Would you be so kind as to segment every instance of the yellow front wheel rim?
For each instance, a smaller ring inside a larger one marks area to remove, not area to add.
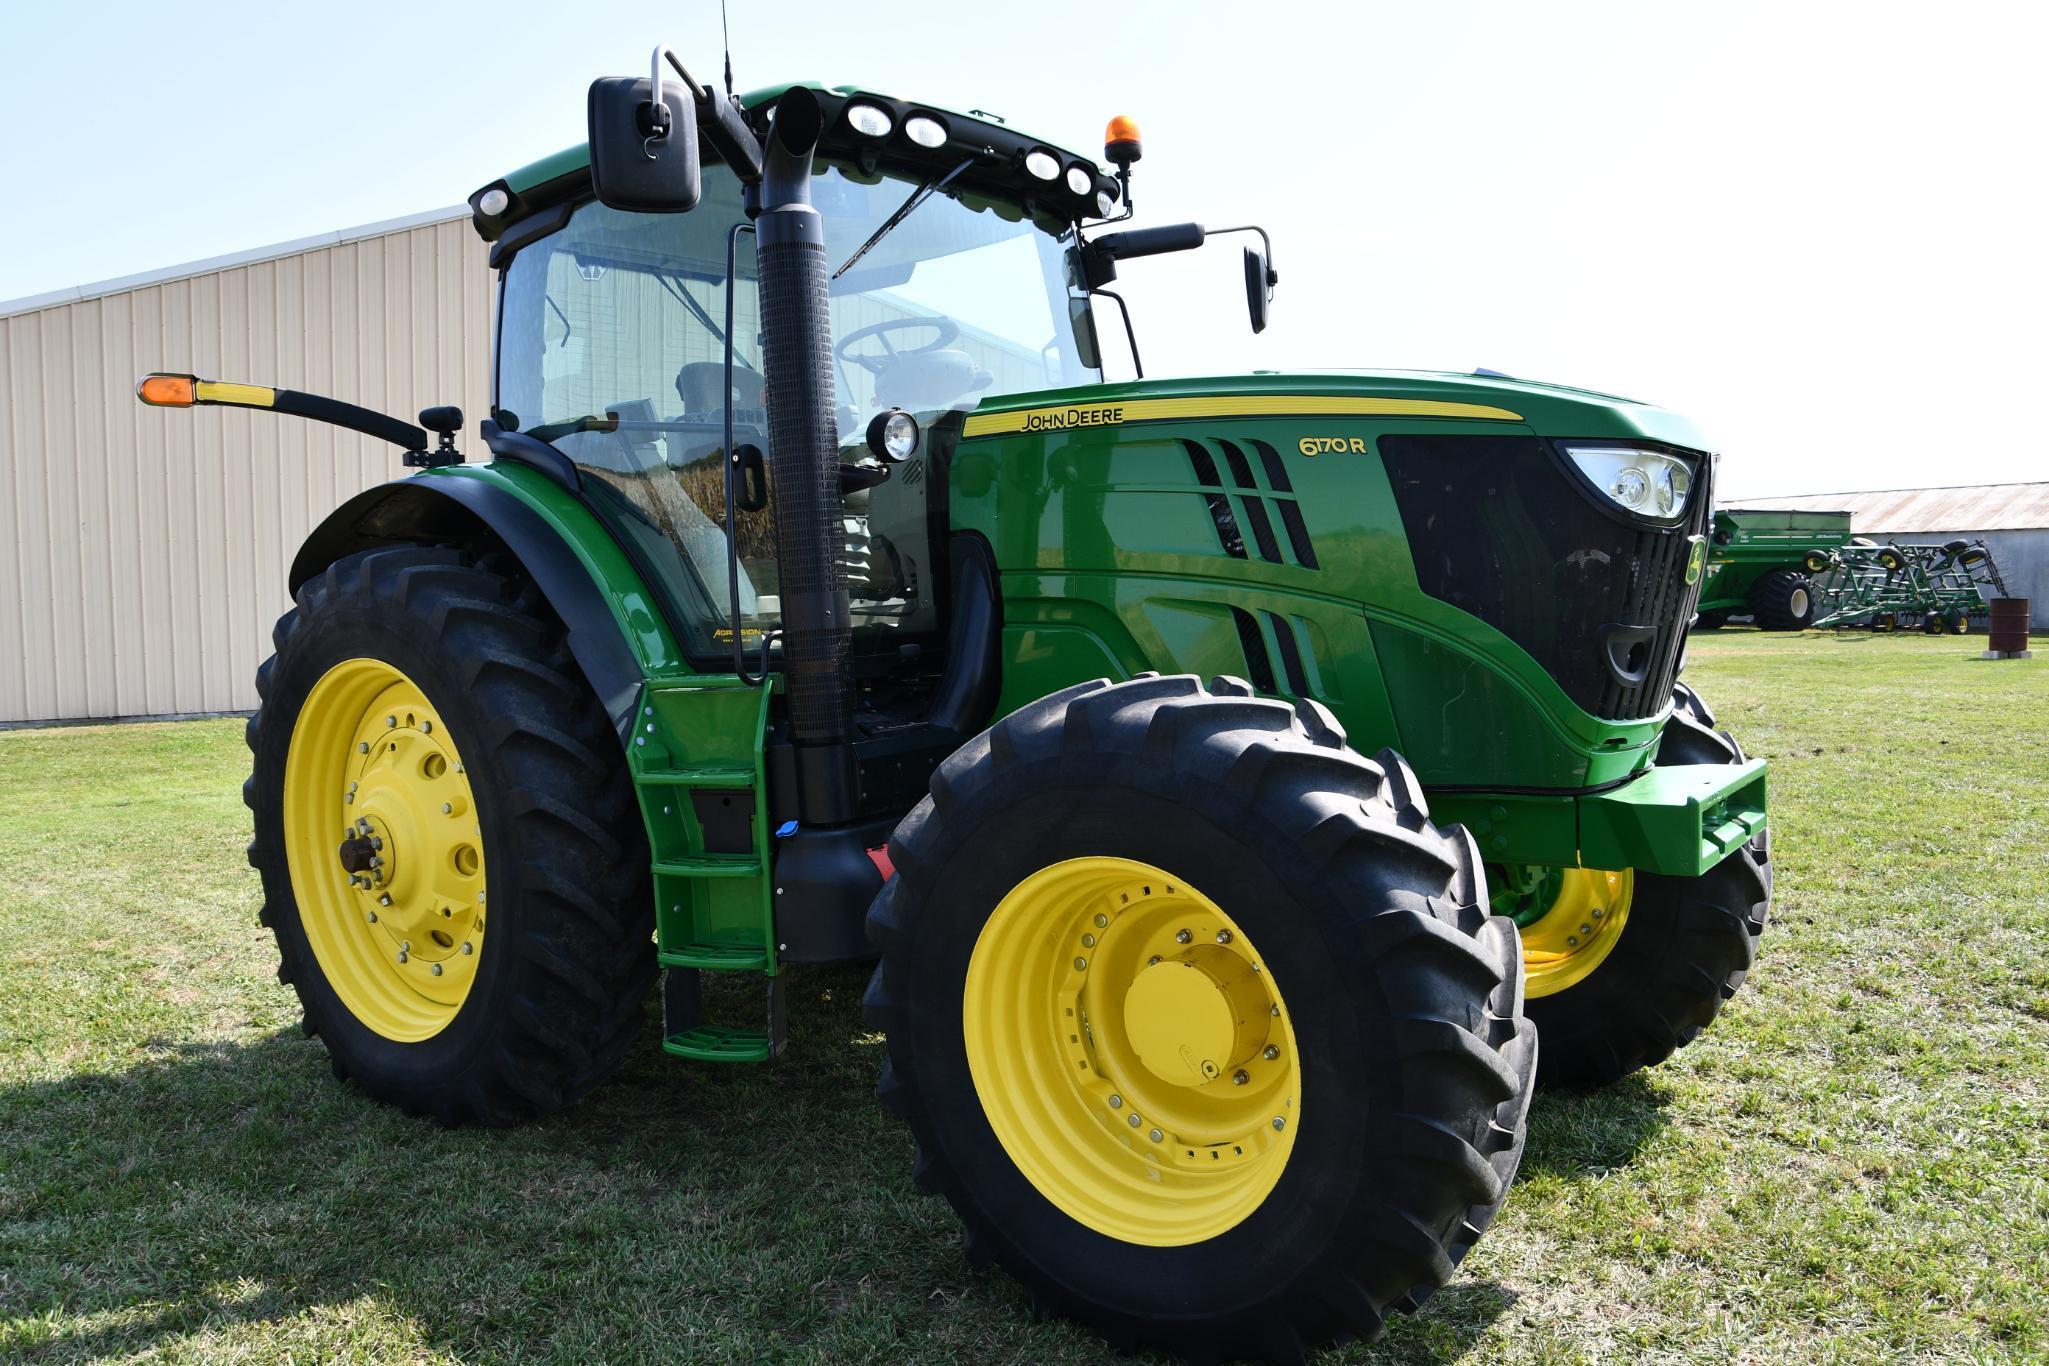
[[[380,659],[356,658],[334,665],[312,687],[294,724],[286,760],[282,807],[284,842],[300,924],[326,981],[358,1022],[387,1039],[414,1043],[441,1032],[468,998],[483,950],[486,916],[484,847],[469,776],[441,715],[406,674]]]
[[[1633,897],[1633,870],[1563,869],[1560,887],[1547,912],[1521,930],[1526,974],[1526,995],[1535,998],[1562,991],[1585,979],[1606,959],[1623,931]]]
[[[1103,1234],[1134,1244],[1174,1247],[1208,1240],[1239,1224],[1265,1200],[1284,1171],[1299,1128],[1301,1068],[1290,1017],[1272,974],[1240,927],[1206,896],[1161,868],[1120,857],[1085,857],[1052,864],[1023,879],[996,907],[976,940],[964,987],[964,1032],[970,1072],[984,1112],[1008,1156],[1040,1193],[1069,1216]]]

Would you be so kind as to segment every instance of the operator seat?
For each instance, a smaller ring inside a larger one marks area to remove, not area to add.
[[[710,415],[722,409],[721,392],[724,381],[724,366],[722,362],[694,362],[682,365],[675,378],[675,388],[684,405],[684,414],[694,417]],[[764,405],[764,380],[760,373],[735,366],[733,373],[732,406],[736,411],[749,410],[759,411]]]

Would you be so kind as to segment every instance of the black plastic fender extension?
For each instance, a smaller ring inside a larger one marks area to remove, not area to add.
[[[578,667],[594,690],[624,745],[631,732],[644,675],[603,594],[563,538],[519,497],[495,485],[472,479],[414,477],[370,488],[341,504],[308,536],[293,562],[287,586],[293,592],[339,558],[369,546],[395,542],[437,542],[459,545],[480,555],[500,548],[516,559],[567,629],[567,642]]]

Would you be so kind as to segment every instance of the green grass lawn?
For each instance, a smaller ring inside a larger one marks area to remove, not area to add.
[[[516,1132],[448,1131],[374,1105],[332,1079],[322,1046],[300,1036],[246,865],[241,724],[200,722],[0,733],[0,1357],[711,1359],[1100,1360],[1110,1354],[1078,1329],[1033,1321],[1007,1278],[966,1268],[947,1208],[910,1190],[910,1137],[871,1103],[880,1045],[859,1023],[860,968],[792,973],[791,1046],[778,1065],[724,1070],[667,1060],[649,1034],[616,1078],[568,1114]],[[1540,1095],[1520,1184],[1458,1278],[1421,1313],[1334,1360],[2049,1358],[2049,663],[1980,663],[1973,640],[1725,633],[1697,641],[1687,676],[1752,752],[1771,758],[1778,905],[1757,971],[1712,1031],[1670,1063],[1601,1095]]]

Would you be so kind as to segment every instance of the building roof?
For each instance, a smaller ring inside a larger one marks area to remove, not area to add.
[[[116,278],[0,302],[0,318],[83,301],[268,260],[272,260],[447,221],[471,217],[467,203],[401,217]]]
[[[2049,528],[2049,481],[1909,489],[1731,499],[1732,506],[1771,510],[1850,511],[1857,534],[1953,531],[1987,531]]]

